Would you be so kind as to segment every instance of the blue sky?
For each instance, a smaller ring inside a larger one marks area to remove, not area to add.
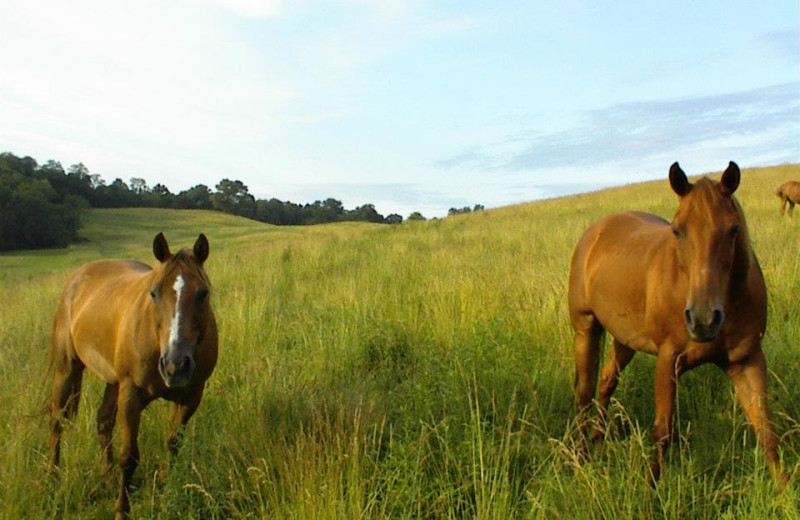
[[[745,167],[800,161],[800,4],[796,0],[721,2],[498,1],[346,0],[204,0],[74,1],[2,0],[0,7],[0,150],[70,165],[80,161],[107,180],[141,177],[177,192],[197,184],[213,187],[221,178],[241,179],[255,196],[303,203],[334,196],[348,208],[372,202],[382,214],[420,212],[429,217],[445,215],[450,207],[480,204],[493,207],[613,185],[663,177],[676,159],[690,174],[722,170],[730,159]]]

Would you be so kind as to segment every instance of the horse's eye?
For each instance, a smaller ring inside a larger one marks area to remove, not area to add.
[[[683,232],[674,224],[673,223],[670,227],[672,232],[676,238],[683,238]]]
[[[157,289],[155,288],[151,288],[150,293],[151,298],[155,301],[157,298]]]
[[[202,288],[198,290],[197,294],[197,298],[198,302],[203,302],[207,297],[209,292],[207,288]]]
[[[737,225],[735,225],[731,228],[730,233],[731,238],[733,238],[737,237],[740,231],[740,227],[737,223]]]

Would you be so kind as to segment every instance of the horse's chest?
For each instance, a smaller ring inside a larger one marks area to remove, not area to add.
[[[680,357],[681,365],[684,370],[688,370],[700,365],[710,362],[715,362],[724,357],[724,348],[719,342],[701,343],[689,342],[686,348]]]

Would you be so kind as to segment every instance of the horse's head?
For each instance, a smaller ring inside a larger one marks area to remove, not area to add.
[[[701,342],[713,341],[725,320],[725,304],[732,276],[738,240],[745,224],[737,204],[732,197],[740,182],[740,171],[737,165],[731,161],[719,182],[704,178],[692,185],[676,161],[672,166],[669,173],[670,184],[680,200],[671,225],[675,238],[679,267],[688,282],[688,291],[684,315],[685,324],[692,339]]]
[[[188,385],[195,370],[195,350],[204,338],[207,322],[211,317],[209,292],[210,283],[203,269],[203,264],[209,253],[209,245],[205,236],[200,234],[191,251],[185,249],[172,256],[163,234],[159,233],[154,239],[153,248],[155,256],[161,264],[156,270],[157,274],[153,284],[150,289],[150,296],[154,305],[156,328],[159,340],[160,354],[158,369],[161,376],[168,387],[180,387]]]

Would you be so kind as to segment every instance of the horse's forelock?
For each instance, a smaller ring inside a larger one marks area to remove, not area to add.
[[[181,272],[187,272],[202,280],[206,285],[210,285],[210,281],[201,264],[195,259],[193,252],[188,249],[184,248],[174,255],[170,260],[174,265],[178,266]]]
[[[704,177],[696,182],[690,196],[685,198],[684,203],[688,205],[686,210],[699,217],[708,223],[715,222],[720,205],[731,207],[743,223],[744,219],[744,214],[741,207],[738,203],[733,195],[727,195],[723,194],[720,188],[720,183]]]

